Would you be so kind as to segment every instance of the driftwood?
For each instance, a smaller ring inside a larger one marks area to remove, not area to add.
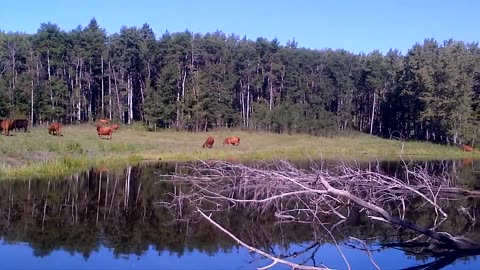
[[[221,161],[212,161],[186,166],[187,172],[173,175],[160,175],[160,181],[177,182],[180,192],[171,193],[172,201],[162,203],[167,204],[181,217],[181,209],[186,204],[197,208],[200,215],[243,245],[240,240],[224,229],[205,213],[212,215],[215,211],[225,211],[239,206],[250,208],[252,212],[259,215],[273,209],[277,219],[287,222],[309,222],[322,224],[320,217],[326,215],[332,215],[343,221],[351,215],[353,206],[361,208],[360,212],[365,213],[372,221],[380,221],[412,231],[418,235],[412,242],[423,236],[427,238],[426,242],[428,250],[435,249],[438,253],[453,252],[457,254],[475,254],[480,250],[480,244],[462,236],[453,236],[446,232],[437,231],[437,226],[425,228],[406,219],[408,205],[417,203],[425,207],[430,207],[435,214],[435,225],[438,219],[450,218],[441,206],[443,201],[465,197],[480,197],[480,193],[455,186],[454,180],[445,175],[431,175],[418,168],[405,170],[406,176],[403,180],[377,171],[361,169],[344,165],[331,170],[313,167],[308,170],[301,170],[286,162],[266,163],[255,168]],[[248,249],[273,260],[273,264],[283,263],[295,268],[302,268],[274,258],[247,245]],[[460,213],[472,223],[476,220],[467,208],[460,208]],[[373,267],[379,268],[372,259]]]

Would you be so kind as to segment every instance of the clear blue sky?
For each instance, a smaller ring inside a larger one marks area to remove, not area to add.
[[[480,1],[476,0],[315,0],[160,0],[38,0],[10,0],[0,3],[0,30],[33,33],[37,31],[41,23],[48,22],[56,23],[61,29],[69,31],[80,25],[86,26],[91,18],[95,17],[100,25],[110,34],[118,32],[123,25],[140,27],[146,22],[152,27],[158,38],[166,31],[173,32],[188,30],[201,33],[213,32],[218,29],[227,34],[235,33],[241,37],[246,36],[250,39],[255,39],[260,36],[270,39],[277,38],[283,44],[294,37],[300,46],[319,49],[326,48],[342,48],[355,53],[362,52],[370,52],[375,49],[385,52],[390,48],[396,48],[405,53],[415,42],[422,42],[426,38],[434,38],[441,42],[449,38],[471,42],[480,41]]]

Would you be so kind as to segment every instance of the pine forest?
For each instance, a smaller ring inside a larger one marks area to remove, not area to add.
[[[382,137],[429,141],[444,144],[474,144],[479,134],[480,50],[478,44],[454,40],[438,41],[428,38],[413,45],[405,54],[393,48],[385,54],[377,51],[355,54],[342,49],[309,49],[301,47],[293,38],[284,45],[276,39],[257,38],[253,40],[219,31],[211,33],[193,33],[189,31],[156,35],[148,24],[138,27],[122,27],[118,33],[109,34],[93,19],[86,25],[66,32],[54,23],[42,23],[35,34],[0,32],[0,118],[27,118],[34,126],[55,120],[68,125],[95,121],[101,118],[113,119],[128,124],[139,122],[159,128],[193,131],[205,131],[225,128],[282,133],[306,133],[316,135],[329,135],[357,131]]]

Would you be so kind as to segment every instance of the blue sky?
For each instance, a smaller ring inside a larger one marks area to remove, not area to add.
[[[270,39],[277,38],[283,44],[294,37],[299,46],[318,49],[329,48],[341,48],[355,53],[362,52],[370,52],[375,49],[385,52],[394,47],[405,53],[415,42],[422,42],[426,38],[434,38],[441,42],[449,38],[471,42],[480,42],[480,1],[474,0],[332,0],[197,0],[133,0],[21,0],[1,2],[0,11],[0,30],[33,33],[37,31],[41,23],[48,22],[56,23],[61,28],[68,31],[80,25],[85,26],[93,16],[109,34],[118,32],[122,25],[140,27],[146,22],[152,27],[159,38],[165,31],[174,32],[187,30],[203,33],[220,30],[227,34],[235,33],[241,37],[246,36],[250,39],[255,39],[260,36]]]

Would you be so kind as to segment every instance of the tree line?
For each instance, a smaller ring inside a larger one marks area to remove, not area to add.
[[[292,40],[283,45],[276,39],[259,38],[251,40],[219,31],[203,34],[189,32],[165,33],[158,38],[148,24],[139,27],[122,27],[118,33],[108,35],[94,18],[86,25],[66,32],[53,23],[43,23],[35,34],[0,32],[0,117],[28,117],[34,125],[55,120],[68,124],[90,122],[100,118],[114,119],[128,124],[139,121],[162,128],[196,131],[224,128],[277,132],[300,132],[318,135],[355,130],[380,136],[431,141],[445,143],[474,143],[478,136],[480,80],[480,50],[477,43],[449,40],[440,43],[432,38],[413,45],[405,54],[393,48],[384,54],[378,51],[355,54],[342,49],[308,49],[300,47],[296,41]]]

